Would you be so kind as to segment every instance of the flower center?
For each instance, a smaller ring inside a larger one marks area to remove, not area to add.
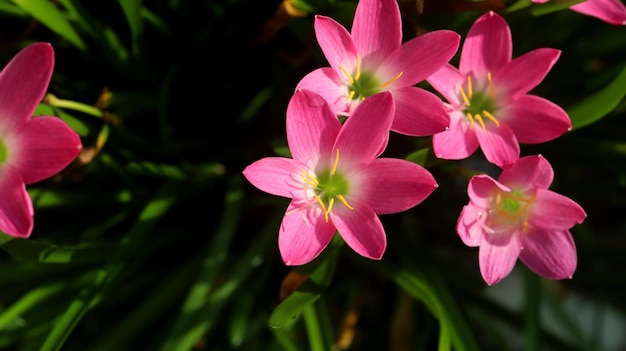
[[[313,197],[319,205],[324,213],[325,221],[328,222],[328,217],[334,205],[336,199],[338,200],[351,210],[354,208],[348,204],[344,196],[350,189],[350,185],[348,179],[342,174],[336,172],[339,160],[339,150],[337,149],[334,163],[332,168],[328,170],[323,170],[317,173],[317,177],[304,170],[301,170],[301,176],[305,183],[309,185],[306,190],[312,189],[313,193]]]
[[[4,163],[6,160],[8,155],[8,151],[6,147],[6,146],[2,140],[0,140],[0,165]]]
[[[534,202],[534,196],[527,196],[519,191],[514,190],[510,192],[499,191],[492,201],[490,212],[491,224],[498,226],[500,225],[518,223],[521,219],[523,231],[528,226],[525,218],[528,207]]]
[[[348,90],[349,94],[346,100],[355,100],[359,102],[370,96],[380,92],[387,86],[401,77],[404,72],[401,72],[387,82],[381,84],[377,78],[373,73],[366,71],[361,71],[361,60],[360,55],[357,54],[357,64],[355,69],[354,76],[343,67],[339,67],[343,73],[347,76],[350,83],[348,86]]]
[[[477,122],[485,131],[486,127],[486,121],[492,121],[497,127],[501,126],[499,122],[490,111],[495,111],[496,107],[495,100],[495,93],[491,75],[488,71],[487,76],[489,91],[487,92],[480,90],[474,91],[472,84],[471,76],[467,75],[467,93],[461,84],[460,89],[460,93],[465,105],[463,111],[469,122],[472,129]]]

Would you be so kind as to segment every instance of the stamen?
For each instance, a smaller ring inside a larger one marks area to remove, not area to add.
[[[354,84],[355,80],[345,68],[341,66],[339,66],[339,68],[348,78],[350,82],[350,84]]]
[[[493,84],[491,72],[489,72],[487,73],[488,83],[489,81],[490,94],[493,100],[494,98],[495,100],[495,92]]]
[[[306,171],[305,170],[301,170],[301,176],[303,180],[304,181],[310,185],[315,188],[319,185],[319,182],[316,177],[312,175]]]
[[[484,117],[486,117],[495,123],[498,128],[500,125],[498,120],[489,112],[485,110],[482,111]]]
[[[481,126],[484,129],[482,130],[486,130],[486,127],[484,122],[482,118],[479,114],[475,114],[475,118]]]
[[[339,159],[339,151],[340,150],[336,149],[336,155],[335,160],[333,166],[331,170],[331,175],[335,175],[336,170],[338,165]]]
[[[460,92],[463,99],[466,104],[467,108],[468,107],[470,106],[470,102],[462,86],[460,88]]]
[[[348,100],[352,100],[356,92],[353,90],[352,89],[349,93]]]
[[[361,68],[361,59],[359,54],[357,52],[357,61],[356,72],[354,78],[354,80],[358,80],[360,78]]]
[[[388,81],[380,86],[381,89],[387,86],[400,78],[403,74],[403,72],[401,72],[393,78]]]
[[[474,127],[474,119],[470,112],[468,112],[467,111],[466,116],[470,122],[470,129]]]
[[[472,98],[473,94],[472,85],[471,76],[468,75],[467,77],[468,89],[468,94],[470,99]]]
[[[355,210],[354,209],[353,207],[349,205],[347,201],[343,195],[337,195],[337,197],[345,206],[351,210]]]
[[[332,198],[329,200],[329,204],[327,209],[325,213],[325,221],[328,222],[328,216],[331,211],[332,208],[334,204],[334,198]]]
[[[328,213],[326,207],[323,202],[323,201],[320,196],[316,195],[314,195],[315,198],[322,209],[323,212],[325,217],[326,222],[328,222]]]

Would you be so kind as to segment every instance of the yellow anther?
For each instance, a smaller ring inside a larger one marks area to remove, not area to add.
[[[305,170],[301,170],[301,176],[303,180],[304,181],[308,184],[315,188],[319,185],[319,182],[316,177],[312,175],[306,171]]]
[[[334,204],[334,198],[332,198],[329,200],[329,204],[327,210],[326,208],[325,217],[326,222],[328,222],[328,216],[331,211],[332,208]]]
[[[343,195],[337,195],[337,197],[345,206],[351,210],[355,210],[354,209],[353,207],[349,205],[347,201]]]
[[[490,94],[493,99],[495,99],[495,92],[493,84],[491,72],[488,72],[487,75],[490,91]]]
[[[498,128],[500,126],[499,121],[489,112],[485,110],[482,111],[483,115],[484,116],[494,122]]]
[[[335,175],[336,170],[338,165],[339,159],[339,151],[337,148],[336,153],[336,155],[335,160],[333,166],[331,170],[331,175]]]
[[[380,86],[380,90],[381,89],[387,86],[400,78],[403,74],[403,72],[401,72],[393,78],[388,81]]]
[[[470,99],[472,98],[473,94],[472,85],[471,76],[468,75],[467,77],[468,95]]]
[[[470,122],[470,129],[474,127],[474,119],[471,113],[467,111],[466,116]]]
[[[339,68],[348,78],[350,82],[350,84],[354,84],[354,80],[355,81],[348,71],[343,67],[341,66],[339,66]]]
[[[356,92],[353,90],[352,89],[349,93],[348,100],[352,100]]]
[[[326,207],[323,202],[323,201],[320,196],[316,195],[314,195],[315,198],[318,203],[322,209],[323,212],[325,217],[326,222],[328,222],[328,215],[329,211],[327,211]]]
[[[475,118],[481,126],[484,129],[482,130],[486,130],[486,127],[484,122],[482,118],[479,114],[475,114],[474,116]]]
[[[361,59],[359,54],[357,52],[357,62],[355,76],[354,75],[354,80],[358,80],[360,78],[361,70]]]
[[[462,86],[460,88],[460,92],[463,99],[466,104],[467,108],[468,107],[470,106],[470,102]]]

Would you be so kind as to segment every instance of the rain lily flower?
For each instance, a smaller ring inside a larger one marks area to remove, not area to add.
[[[299,265],[309,263],[328,245],[336,231],[353,250],[366,258],[381,259],[386,247],[386,237],[384,229],[377,214],[389,214],[404,211],[423,201],[438,186],[433,177],[425,168],[406,160],[387,158],[377,158],[388,137],[393,117],[394,107],[392,95],[388,92],[372,96],[361,103],[342,126],[332,109],[322,97],[310,91],[297,90],[290,101],[287,110],[287,141],[293,158],[269,157],[258,160],[245,168],[242,174],[256,187],[271,194],[292,199],[280,226],[278,242],[281,255],[286,265]]]
[[[488,161],[502,168],[513,163],[520,157],[520,147],[518,143],[541,143],[554,139],[571,129],[571,122],[565,111],[554,103],[540,97],[527,93],[539,84],[560,56],[560,51],[547,48],[534,50],[512,60],[512,43],[510,30],[504,19],[494,12],[488,12],[477,19],[470,29],[463,45],[458,69],[448,64],[427,79],[434,89],[441,93],[449,103],[448,108],[451,120],[449,130],[433,135],[433,151],[437,157],[445,159],[462,159],[468,157],[480,147]]]
[[[297,85],[297,89],[307,89],[318,93],[328,102],[336,115],[349,116],[363,100],[375,94],[386,91],[392,91],[395,103],[395,115],[391,130],[400,133],[413,136],[428,136],[444,130],[449,126],[449,120],[441,100],[435,94],[414,86],[448,62],[454,55],[458,49],[460,38],[457,33],[447,30],[439,30],[424,34],[402,44],[402,28],[399,8],[396,0],[360,0],[357,5],[351,32],[331,18],[319,15],[315,17],[314,27],[317,39],[322,51],[331,67],[319,68],[306,75]]]
[[[9,235],[20,238],[25,238],[31,235],[33,227],[33,206],[25,186],[55,175],[69,164],[78,154],[82,146],[79,136],[63,121],[57,117],[45,116],[31,118],[35,109],[41,101],[47,89],[53,71],[54,59],[53,47],[46,43],[35,43],[21,50],[0,73],[0,230]]]
[[[570,7],[570,9],[585,15],[597,18],[607,23],[614,25],[626,25],[626,6],[619,0],[589,0],[576,4]],[[550,0],[531,0],[535,3],[545,3]]]
[[[521,157],[511,168],[503,169],[497,181],[486,175],[473,176],[468,185],[469,203],[463,209],[457,222],[457,232],[465,244],[472,247],[479,246],[479,263],[482,276],[489,285],[495,284],[510,273],[518,258],[536,274],[549,279],[558,279],[571,278],[577,264],[577,256],[574,242],[569,229],[577,223],[582,223],[586,216],[584,210],[575,201],[547,189],[553,181],[553,169],[546,159],[539,155]]]

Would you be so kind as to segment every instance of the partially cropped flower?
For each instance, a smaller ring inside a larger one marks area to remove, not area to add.
[[[536,274],[549,279],[558,279],[571,278],[577,265],[577,256],[574,242],[569,229],[578,223],[582,223],[586,216],[582,207],[572,200],[548,189],[553,179],[553,168],[540,154],[521,158],[509,168],[503,170],[497,181],[486,175],[473,176],[468,185],[469,203],[463,209],[458,220],[457,229],[458,234],[465,244],[472,247],[479,246],[479,261],[481,274],[488,285],[495,284],[510,273],[518,258]]]
[[[619,0],[588,0],[571,6],[570,9],[585,15],[597,18],[607,23],[614,25],[626,25],[626,6]],[[551,0],[531,0],[535,3],[545,3]]]
[[[273,157],[263,158],[246,167],[242,174],[256,187],[271,194],[292,199],[288,207],[280,227],[278,242],[281,255],[286,265],[300,265],[310,262],[327,246],[336,231],[353,250],[366,258],[381,259],[386,247],[386,237],[384,229],[377,214],[388,214],[404,211],[423,201],[437,186],[433,177],[426,169],[414,163],[402,159],[377,158],[388,137],[394,109],[391,93],[378,94],[367,99],[355,109],[351,117],[347,119],[343,127],[325,100],[317,94],[304,90],[297,90],[287,108],[287,141],[293,158]]]
[[[55,175],[69,164],[78,154],[82,146],[79,136],[63,121],[57,117],[45,116],[31,118],[35,109],[42,99],[47,89],[52,74],[54,63],[54,51],[48,43],[35,43],[21,50],[0,73],[0,230],[9,235],[21,238],[29,237],[33,228],[33,206],[25,186]]]
[[[315,29],[317,40],[330,66],[315,70],[304,77],[297,85],[297,89],[307,89],[318,93],[328,102],[336,115],[349,116],[362,101],[375,94],[386,91],[392,91],[395,103],[395,115],[391,130],[407,135],[418,136],[428,136],[444,130],[450,123],[440,99],[435,94],[414,86],[448,62],[454,55],[458,49],[460,38],[457,33],[447,30],[439,30],[424,34],[410,40],[403,44],[400,11],[396,0],[360,0],[357,5],[351,32],[331,18],[319,15],[315,17]]]
[[[565,111],[555,104],[545,99],[528,93],[540,83],[560,56],[560,50],[545,48],[531,51],[512,60],[512,43],[510,30],[504,19],[494,12],[488,12],[477,19],[470,29],[463,45],[458,69],[449,64],[431,76],[426,80],[448,100],[451,121],[449,130],[433,135],[433,150],[436,156],[445,159],[462,159],[471,155],[480,147],[488,161],[503,168],[519,159],[520,151],[519,143],[542,143],[556,138],[571,129],[571,122]]]

